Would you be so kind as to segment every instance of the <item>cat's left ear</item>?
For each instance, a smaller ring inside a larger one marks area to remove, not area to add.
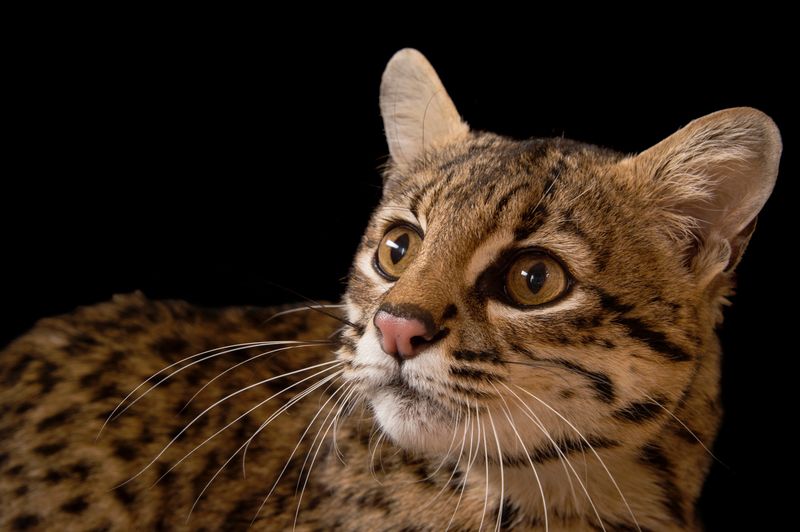
[[[644,179],[655,200],[673,216],[677,226],[694,241],[687,247],[693,251],[705,250],[705,258],[691,257],[694,261],[701,260],[706,264],[694,266],[705,270],[730,271],[738,264],[755,226],[756,217],[772,192],[778,172],[782,143],[778,128],[766,114],[751,108],[734,108],[717,112],[696,120],[663,141],[622,164],[633,164],[638,180]]]
[[[386,67],[382,77],[380,92],[380,106],[386,136],[392,160],[399,167],[410,165],[427,151],[466,136],[469,130],[467,124],[462,121],[453,103],[432,66],[420,52],[413,49],[407,48],[399,51],[392,57]]]

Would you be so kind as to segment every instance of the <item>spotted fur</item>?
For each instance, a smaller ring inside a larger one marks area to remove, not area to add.
[[[178,302],[151,302],[137,294],[42,322],[0,354],[0,436],[0,529],[246,529],[249,525],[266,530],[475,530],[481,527],[520,530],[681,530],[701,528],[693,509],[712,458],[710,451],[719,423],[719,345],[715,332],[733,284],[732,275],[776,178],[781,137],[770,118],[753,109],[731,109],[700,119],[644,153],[633,157],[565,139],[516,140],[468,130],[432,68],[418,52],[403,49],[389,63],[381,87],[381,105],[391,157],[384,179],[384,194],[357,251],[343,303],[343,319],[312,312],[293,312],[267,322],[271,311],[255,309],[200,310]],[[563,263],[573,282],[561,298],[536,308],[511,305],[499,282],[511,256],[528,247],[545,251]],[[416,317],[436,333],[417,357],[401,361],[384,353],[374,319],[379,310]],[[387,280],[375,268],[376,249],[387,230],[400,223],[415,227],[424,238],[419,253],[398,280]],[[309,343],[248,360],[277,346],[260,346],[219,354],[190,367],[172,366],[123,403],[127,406],[153,383],[159,386],[122,413],[115,409],[124,395],[167,365],[216,347],[273,339]],[[313,391],[253,438],[243,468],[238,450],[273,412],[308,389]],[[242,413],[284,389],[283,394],[238,420]],[[228,425],[226,430],[195,450],[196,446]]]

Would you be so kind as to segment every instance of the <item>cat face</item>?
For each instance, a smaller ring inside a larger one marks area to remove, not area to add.
[[[752,109],[725,110],[697,121],[635,158],[564,139],[511,140],[491,134],[468,131],[432,68],[417,51],[403,50],[392,59],[382,79],[381,104],[392,160],[385,177],[383,198],[371,220],[356,255],[345,299],[349,320],[357,326],[343,331],[339,358],[347,362],[346,377],[369,403],[382,430],[399,446],[422,453],[446,454],[456,440],[481,438],[478,428],[497,436],[497,445],[484,445],[487,453],[502,453],[505,460],[564,448],[642,442],[660,428],[693,385],[701,395],[708,380],[706,405],[715,404],[717,372],[703,363],[703,353],[716,347],[714,328],[720,319],[719,307],[730,290],[730,275],[752,231],[756,215],[773,187],[780,150],[778,131],[768,117]]]

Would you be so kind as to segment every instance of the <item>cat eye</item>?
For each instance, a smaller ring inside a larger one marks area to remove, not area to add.
[[[400,225],[392,228],[385,234],[378,248],[375,259],[376,270],[387,279],[394,281],[406,270],[417,254],[421,245],[422,239],[417,230],[405,225]]]
[[[570,284],[570,278],[562,265],[552,257],[539,251],[529,251],[520,255],[513,260],[506,274],[505,289],[507,296],[516,304],[522,306],[539,306],[550,302],[565,294]]]

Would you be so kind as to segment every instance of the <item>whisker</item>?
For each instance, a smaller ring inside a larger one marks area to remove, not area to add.
[[[341,371],[328,376],[310,387],[301,394],[292,399],[292,403],[284,407],[282,411],[275,413],[256,430],[252,436],[229,456],[229,457],[208,481],[200,492],[196,497],[187,517],[186,523],[188,523],[194,510],[204,494],[215,480],[242,449],[247,449],[247,446],[258,433],[290,406],[308,395],[320,387],[328,381],[342,374]],[[160,480],[181,462],[178,462],[156,481],[156,483]],[[182,462],[188,455],[181,460]],[[192,452],[197,449],[196,447]]]
[[[310,463],[308,471],[305,476],[302,489],[301,489],[296,508],[293,523],[292,530],[295,531],[303,496],[313,469],[313,466],[324,442],[335,420],[335,417],[328,425],[328,426],[320,439],[319,443]],[[301,477],[302,475],[302,468],[301,470]]]
[[[621,490],[615,479],[608,468],[605,463],[591,444],[575,426],[568,420],[544,401],[522,387],[514,385],[521,391],[529,395],[551,411],[561,419],[576,432],[581,439],[590,449],[606,472],[625,505],[637,528],[641,532],[641,528],[627,500]]]
[[[317,412],[308,424],[288,458],[285,464],[271,488],[259,507],[250,523],[252,525],[271,496],[288,468],[293,458],[306,436],[308,432],[327,404],[337,395],[341,392],[345,395],[353,385],[348,385],[342,386],[332,393],[330,397],[325,402],[317,411]],[[322,422],[322,426],[327,420],[332,409],[328,411],[328,415]],[[337,399],[337,404],[340,399]]]
[[[323,392],[322,396],[326,390],[335,382],[336,378],[342,374],[343,369],[331,375],[333,379],[326,377],[319,382],[311,386],[290,400],[284,405],[270,415],[266,420],[262,422],[258,429],[246,440],[242,456],[242,466],[243,478],[246,478],[246,459],[249,447],[256,436],[268,425],[276,418],[284,413],[302,399],[315,391],[326,381],[329,381]]]
[[[436,501],[450,484],[461,462],[461,461],[466,443],[466,435],[469,424],[469,416],[464,425],[464,431],[462,435],[462,441],[457,460],[449,477],[442,487],[437,493],[423,508],[426,508]],[[468,407],[467,411],[468,417],[470,413],[470,410]],[[459,421],[455,422],[457,426]],[[460,409],[459,412],[459,419],[460,417]]]
[[[262,323],[264,324],[268,323],[273,320],[283,316],[299,312],[322,309],[333,308],[345,308],[347,305],[339,304],[319,304],[317,305],[305,305],[301,307],[290,309],[283,311],[278,312],[272,315],[268,318]]]
[[[286,391],[300,384],[306,380],[313,378],[344,363],[342,361],[336,360],[322,363],[290,372],[285,373],[281,375],[269,378],[247,386],[228,395],[212,404],[195,417],[192,421],[179,431],[163,449],[146,465],[136,474],[124,482],[115,487],[117,488],[125,485],[141,475],[155,463],[175,442],[175,441],[199,419],[208,412],[225,401],[248,390],[277,379],[325,366],[330,366],[319,372],[287,387],[268,398],[246,412],[214,434],[212,438],[243,418],[248,414],[268,401]],[[196,448],[192,452],[210,440],[209,438]],[[183,461],[186,457],[184,457],[179,463]],[[174,468],[177,464],[170,469]]]
[[[597,508],[586,486],[574,468],[571,462],[563,452],[547,430],[544,424],[525,401],[504,383],[501,383],[517,400],[529,413],[522,411],[542,432],[554,447],[564,467],[567,478],[570,482],[574,499],[577,506],[577,500],[567,468],[567,465],[572,472],[582,489],[599,522],[601,529],[606,530]],[[535,471],[530,455],[525,445],[517,431],[512,420],[510,419],[513,428],[531,464]],[[502,394],[501,397],[503,401],[510,417],[510,410]],[[546,515],[546,504],[544,501],[544,495],[542,492],[543,501],[543,505]]]
[[[475,426],[472,422],[471,415],[471,407],[467,406],[467,416],[468,414],[467,423],[470,428],[470,441],[465,474],[463,479],[459,497],[449,522],[445,530],[447,532],[451,526],[462,501],[468,477],[475,459],[473,457],[473,437]]]
[[[124,413],[124,409],[119,415],[115,416],[117,412],[133,394],[157,376],[173,367],[191,359],[203,356],[216,351],[221,351],[217,355],[225,354],[239,350],[254,347],[262,347],[269,344],[266,342],[247,342],[249,343],[235,344],[216,348],[204,351],[200,353],[186,357],[163,368],[146,379],[125,396],[112,411],[108,416],[98,432],[96,439],[97,440],[108,423],[113,419]]]
[[[327,342],[323,343],[317,342],[312,343],[299,343],[296,345],[292,345],[278,348],[257,354],[224,370],[208,381],[193,394],[193,395],[180,410],[179,413],[182,413],[194,400],[201,392],[214,382],[226,374],[241,366],[254,360],[269,355],[273,355],[279,352],[295,349],[302,348],[314,347],[322,345],[332,345]]]
[[[647,399],[665,411],[687,431],[699,444],[713,459],[725,467],[729,467],[716,456],[714,454],[692,430],[669,409],[647,394],[642,392]]]
[[[484,504],[481,516],[481,519],[478,532],[482,530],[488,504],[489,484],[489,470],[488,447],[486,439],[486,433],[485,426],[483,426],[483,441],[485,465],[485,491]],[[480,421],[479,411],[476,406],[476,416],[478,425],[483,425]]]
[[[493,420],[490,409],[487,408],[487,411],[497,447],[498,456],[500,467],[500,471],[501,487],[499,500],[497,520],[496,521],[495,532],[499,532],[503,516],[504,496],[504,477],[503,458],[499,438]]]
[[[325,311],[325,305],[317,301],[307,297],[300,293],[290,288],[271,281],[267,281],[267,284],[287,292],[311,304],[312,305],[306,305],[306,308],[316,311],[353,328],[358,329],[357,325],[341,317]],[[327,305],[329,308],[332,305]]]

